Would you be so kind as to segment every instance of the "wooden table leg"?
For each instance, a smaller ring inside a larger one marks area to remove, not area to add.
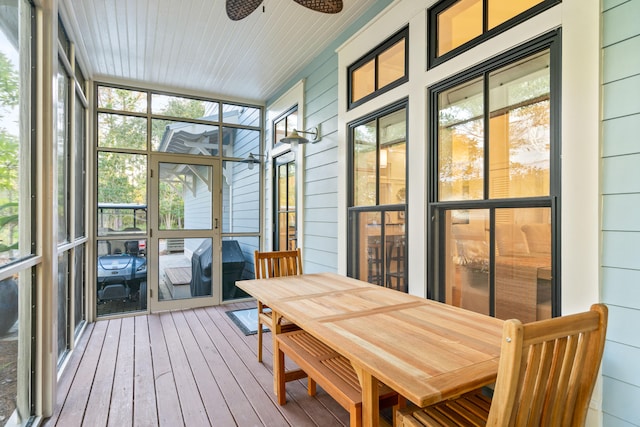
[[[285,373],[284,364],[284,356],[280,350],[278,342],[276,339],[277,334],[281,333],[281,322],[282,316],[274,310],[272,310],[272,328],[271,332],[273,345],[273,361],[274,391],[280,402],[281,397],[284,401],[285,397],[281,392],[282,384],[285,383],[284,377]]]
[[[379,395],[378,380],[364,369],[354,364],[352,364],[358,376],[362,391],[362,427],[379,427]]]

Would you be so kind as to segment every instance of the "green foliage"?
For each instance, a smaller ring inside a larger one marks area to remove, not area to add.
[[[13,107],[19,104],[19,76],[16,69],[3,52],[0,52],[0,104],[4,107]]]

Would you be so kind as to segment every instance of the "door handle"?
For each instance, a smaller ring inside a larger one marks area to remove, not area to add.
[[[214,229],[218,229],[218,218],[215,218],[214,220],[215,222],[214,221],[215,226],[214,224]]]

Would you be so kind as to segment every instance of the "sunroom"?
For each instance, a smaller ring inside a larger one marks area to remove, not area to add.
[[[588,425],[640,425],[639,337],[634,328],[640,319],[639,197],[640,64],[637,53],[640,49],[640,0],[525,0],[433,0],[255,1],[241,11],[226,11],[225,2],[6,0],[0,6],[0,140],[3,165],[0,176],[0,425],[160,424],[185,425],[349,425],[349,416],[324,391],[307,397],[304,379],[287,389],[290,402],[280,407],[273,393],[272,360],[255,361],[256,335],[245,335],[225,312],[255,307],[255,300],[234,283],[254,279],[254,252],[301,248],[305,274],[333,273],[501,319],[516,318],[528,322],[586,311],[593,302],[608,305],[609,322],[602,366],[589,409]],[[322,13],[307,6],[328,7],[343,2],[339,13]]]

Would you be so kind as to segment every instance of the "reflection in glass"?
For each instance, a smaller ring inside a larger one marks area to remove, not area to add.
[[[355,206],[371,206],[377,204],[377,179],[376,175],[377,155],[377,135],[376,120],[370,122],[356,127],[353,131],[354,157],[354,175],[353,179],[354,185],[353,189]]]
[[[405,40],[404,38],[378,55],[378,75],[377,88],[380,89],[393,82],[401,78],[405,75]]]
[[[114,88],[103,86],[98,86],[98,108],[102,108],[130,112],[143,113],[147,113],[147,92],[130,90],[119,88]]]
[[[277,208],[278,224],[278,240],[275,246],[277,250],[294,250],[297,246],[297,241],[296,232],[297,228],[296,221],[296,193],[295,186],[296,180],[295,167],[295,163],[292,161],[277,166],[277,198],[278,204]]]
[[[355,102],[374,92],[375,90],[375,59],[372,60],[364,64],[358,68],[352,71],[351,82],[351,102]]]
[[[204,155],[219,155],[219,126],[199,124],[166,120],[152,119],[152,134],[151,141],[153,151],[168,152],[181,154]]]
[[[493,72],[489,76],[490,98],[490,167],[489,172],[490,198],[526,197],[549,196],[550,188],[550,64],[549,51],[546,51]]]
[[[85,266],[84,245],[80,245],[75,248],[75,256],[73,269],[75,276],[75,281],[73,289],[74,291],[74,324],[73,324],[75,333],[78,333],[84,319],[85,303],[84,305],[85,297],[84,299],[86,286],[85,277]]]
[[[189,98],[157,94],[152,93],[152,114],[183,118],[213,121],[219,121],[219,103]]]
[[[169,239],[159,239],[159,276],[158,300],[163,301],[208,296],[212,296],[212,274],[216,273],[212,270],[212,238],[171,238]]]
[[[489,222],[489,210],[475,209],[471,210],[455,210],[447,211],[445,215],[444,241],[445,285],[445,302],[460,307],[483,314],[490,315],[489,284],[489,265],[490,242],[488,226]]]
[[[98,147],[119,148],[145,150],[147,142],[147,119],[145,118],[108,113],[98,113]]]
[[[476,79],[438,94],[439,112],[438,156],[439,168],[438,197],[439,201],[480,199],[484,198],[484,120],[483,115],[484,107],[483,86],[482,79]]]
[[[212,167],[205,165],[166,163],[160,163],[158,173],[159,177],[158,204],[158,225],[161,230],[207,230],[212,228]]]
[[[496,209],[495,240],[495,316],[502,319],[518,318],[526,323],[551,317],[551,281],[552,277],[551,260],[551,243],[550,208],[517,208],[512,209]]]
[[[403,194],[406,187],[406,110],[402,109],[380,118],[379,125],[379,141],[380,145],[379,164],[379,175],[380,179],[379,190],[379,204],[383,205],[388,204],[406,203]]]
[[[461,0],[456,2],[451,6],[440,13],[437,18],[438,37],[438,46],[437,55],[440,56],[456,48],[482,34],[483,30],[483,0]]]

